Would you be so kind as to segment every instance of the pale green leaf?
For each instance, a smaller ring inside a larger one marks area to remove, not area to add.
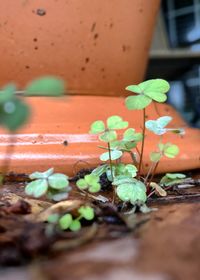
[[[150,159],[152,162],[156,162],[160,161],[160,160],[162,156],[160,152],[152,152],[150,155]]]
[[[116,160],[120,158],[123,154],[123,152],[118,150],[113,150],[110,152],[111,156],[111,160]],[[100,160],[105,161],[109,160],[109,152],[106,152],[102,154],[101,153]]]
[[[123,119],[119,116],[112,116],[107,119],[107,123],[108,129],[123,129],[127,127],[128,127],[128,123],[127,121],[123,121]]]
[[[128,96],[125,101],[125,104],[128,110],[140,110],[145,108],[150,104],[152,100],[148,97],[143,95],[139,95],[137,96]]]
[[[44,76],[46,77],[39,78],[32,81],[28,84],[25,90],[26,91],[26,95],[33,96],[59,96],[64,94],[66,90],[65,89],[65,83],[62,79],[53,77],[54,76]]]
[[[83,179],[79,179],[76,183],[76,184],[78,188],[84,190],[88,188],[88,186],[87,182]]]
[[[60,173],[57,173],[53,174],[48,177],[48,181],[51,188],[56,189],[62,189],[68,186],[69,185],[68,176],[65,175]]]
[[[105,126],[103,121],[99,120],[94,122],[93,122],[90,128],[90,133],[93,134],[97,134],[101,133],[105,131]]]
[[[179,153],[179,149],[178,146],[174,145],[172,145],[166,148],[164,148],[164,155],[169,158],[173,158]]]
[[[59,225],[62,230],[65,230],[69,228],[73,221],[72,215],[68,213],[68,214],[63,215],[59,220]]]
[[[77,231],[81,229],[81,225],[80,221],[76,220],[73,220],[69,227],[70,230],[73,231]]]
[[[54,168],[51,168],[46,171],[44,172],[35,172],[29,175],[29,178],[33,180],[34,179],[45,179],[49,177],[49,176],[53,174],[54,170]]]
[[[88,206],[81,206],[78,210],[78,211],[81,215],[81,216],[87,220],[91,220],[94,219],[95,214],[94,213],[94,209],[92,207]]]
[[[117,135],[116,131],[108,131],[104,132],[101,136],[100,134],[99,139],[105,142],[111,142],[117,139]]]
[[[46,179],[40,179],[33,181],[27,184],[26,188],[25,189],[25,193],[30,196],[32,196],[36,198],[43,196],[47,191],[48,189],[48,184]]]

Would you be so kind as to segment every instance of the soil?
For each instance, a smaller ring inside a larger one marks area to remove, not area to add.
[[[200,250],[200,185],[193,188],[170,192],[168,198],[164,200],[155,197],[149,200],[149,206],[159,209],[148,214],[141,214],[125,216],[118,213],[117,209],[107,202],[103,204],[96,202],[95,206],[97,218],[93,224],[85,223],[83,229],[78,233],[66,232],[62,233],[56,232],[49,234],[46,223],[36,220],[37,214],[51,206],[51,202],[43,200],[36,200],[27,198],[24,193],[24,178],[21,174],[15,182],[7,182],[0,190],[0,279],[7,280],[41,279],[60,280],[68,279],[73,280],[77,279],[98,280],[104,279],[143,280],[199,280]],[[72,203],[79,203],[81,196],[74,192],[69,199]],[[198,170],[196,177],[200,178]],[[102,194],[109,197],[109,193]]]

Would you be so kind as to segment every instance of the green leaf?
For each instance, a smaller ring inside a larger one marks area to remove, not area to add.
[[[137,169],[134,165],[130,164],[127,164],[127,165],[120,163],[122,164],[118,164],[116,167],[116,172],[117,176],[119,175],[123,175],[131,177],[135,177],[137,173]]]
[[[81,223],[77,220],[73,220],[69,227],[71,231],[77,231],[81,229]]]
[[[123,129],[127,127],[128,127],[128,123],[127,121],[123,121],[123,119],[119,116],[112,116],[107,119],[107,123],[108,129]]]
[[[63,215],[59,220],[59,225],[62,230],[65,230],[69,228],[73,221],[72,215],[68,213],[68,214]]]
[[[88,185],[93,185],[93,184],[98,182],[99,180],[99,176],[97,176],[93,174],[88,174],[90,175],[85,175],[85,177],[84,178]]]
[[[101,186],[100,183],[94,183],[88,188],[89,192],[94,193],[99,192],[101,190]]]
[[[126,130],[123,135],[123,140],[126,141],[133,141],[137,142],[141,141],[143,137],[142,133],[135,133],[135,129],[131,128],[130,128]]]
[[[81,206],[78,210],[78,211],[82,217],[86,219],[86,220],[90,220],[94,219],[95,214],[94,213],[94,209],[92,207],[88,206]]]
[[[117,186],[123,184],[135,184],[137,180],[133,178],[129,177],[128,177],[125,175],[119,175],[115,177],[113,182],[112,184]]]
[[[88,188],[88,185],[86,181],[84,180],[86,179],[79,179],[76,183],[76,184],[79,189],[84,190]]]
[[[93,122],[90,128],[90,133],[93,134],[97,134],[101,133],[105,131],[105,126],[103,121],[100,120],[98,121]]]
[[[160,160],[162,156],[160,152],[152,152],[150,155],[150,159],[152,162],[156,162],[160,161]]]
[[[105,164],[101,165],[96,168],[92,171],[92,175],[93,174],[100,177],[103,173],[105,173],[108,168],[109,168],[108,164]]]
[[[57,173],[53,174],[48,177],[48,181],[51,188],[56,189],[62,189],[68,186],[69,185],[68,176],[65,175],[60,173]]]
[[[30,196],[32,196],[36,198],[43,196],[47,191],[48,189],[48,184],[46,179],[40,179],[36,180],[32,182],[28,183],[25,189],[25,193]]]
[[[57,214],[52,214],[48,216],[47,221],[47,222],[55,224],[55,222],[56,224],[59,218],[59,215]]]
[[[167,186],[173,184],[181,183],[186,177],[186,175],[181,173],[166,173],[166,175],[162,177],[162,179],[160,181],[161,184],[165,184]]]
[[[140,110],[145,108],[150,104],[152,100],[148,97],[143,95],[139,95],[137,96],[128,96],[125,101],[125,104],[128,110]]]
[[[186,175],[181,173],[166,173],[166,177],[170,179],[182,179],[186,178]]]
[[[33,96],[59,96],[64,94],[66,90],[65,89],[65,83],[62,79],[53,77],[54,76],[47,76],[37,79],[34,80],[28,84],[25,90],[26,91],[26,95]]]
[[[146,193],[146,189],[145,185],[141,182],[136,180],[134,182],[130,183],[120,184],[117,188],[117,194],[120,199],[125,202],[130,202],[134,205],[137,201],[144,202],[145,202],[147,198]]]
[[[51,175],[53,174],[54,170],[54,168],[51,168],[46,171],[44,172],[35,172],[29,175],[29,178],[33,180],[34,179],[46,179]]]
[[[15,98],[14,98],[9,101],[0,104],[0,124],[5,127],[11,131],[15,131],[25,124],[28,119],[30,112],[29,106],[19,99]]]
[[[67,199],[69,195],[69,192],[71,189],[72,188],[65,190],[67,191],[58,192],[54,194],[49,195],[49,191],[48,193],[48,197],[54,201],[58,202],[64,200],[66,200]]]
[[[110,152],[111,156],[111,160],[116,160],[120,158],[123,154],[123,152],[118,150],[113,150]],[[102,154],[101,153],[100,160],[105,161],[109,160],[109,152],[106,152]]]
[[[156,120],[149,120],[145,122],[145,127],[156,134],[157,135],[162,135],[168,130],[164,128],[166,127],[164,126],[168,125],[168,124],[172,119],[172,118],[168,116],[165,116],[161,117]]]
[[[104,132],[101,136],[100,134],[99,139],[105,142],[111,142],[117,139],[117,135],[116,131],[108,131]]]
[[[173,158],[179,153],[179,149],[178,146],[174,145],[171,145],[165,148],[164,149],[164,155],[169,158]]]
[[[138,85],[141,90],[141,94],[143,94],[158,102],[165,102],[167,98],[166,94],[165,93],[169,91],[170,87],[168,82],[162,79],[152,79],[141,83]]]
[[[5,86],[0,92],[0,104],[2,104],[8,101],[12,100],[12,99],[14,96],[16,89],[16,85],[14,84],[9,84]]]

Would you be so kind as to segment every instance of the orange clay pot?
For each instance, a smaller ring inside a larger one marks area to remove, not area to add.
[[[61,0],[7,0],[0,2],[0,52],[1,56],[0,79],[0,86],[11,81],[16,81],[21,89],[26,83],[35,77],[48,74],[52,74],[60,76],[68,82],[68,91],[72,94],[111,95],[115,96],[124,93],[125,85],[140,82],[143,78],[147,61],[149,47],[160,0]]]
[[[35,98],[28,100],[33,109],[32,121],[18,132],[12,139],[15,143],[14,154],[7,154],[7,159],[11,159],[10,171],[27,173],[37,170],[44,170],[54,165],[56,171],[61,171],[71,175],[82,167],[92,167],[98,165],[101,151],[98,147],[99,143],[97,137],[89,135],[88,132],[91,122],[98,119],[106,120],[109,115],[116,114],[120,115],[130,122],[130,126],[140,130],[141,112],[126,110],[121,97],[102,97],[102,95],[117,96],[124,94],[124,89],[126,85],[142,81],[144,74],[152,32],[159,4],[158,0],[73,0],[50,0],[46,1],[38,0],[8,0],[0,2],[1,36],[0,51],[1,57],[0,80],[0,86],[15,80],[21,90],[27,81],[45,74],[55,74],[67,80],[69,93],[78,95],[58,100]],[[166,140],[178,144],[180,148],[180,155],[174,160],[165,159],[161,163],[157,172],[176,171],[197,168],[200,164],[199,160],[200,150],[199,144],[200,134],[198,130],[191,129],[186,127],[186,135],[181,138],[172,134],[168,135]],[[166,105],[156,105],[160,115],[172,115],[174,119],[173,126],[178,127],[186,126],[173,109]],[[144,161],[144,173],[147,169],[149,164],[148,153],[156,148],[157,138],[147,132]],[[5,159],[5,153],[10,142],[10,137],[5,130],[0,131],[0,161],[1,167]],[[153,105],[148,107],[147,113],[150,120],[159,117]],[[130,162],[130,158],[125,158],[126,162]],[[79,96],[84,94],[93,96]]]
[[[105,120],[111,115],[118,114],[129,121],[130,127],[134,127],[137,131],[141,131],[142,115],[142,111],[127,111],[124,105],[124,99],[117,97],[73,96],[54,100],[39,98],[32,98],[27,100],[33,109],[32,119],[16,136],[16,143],[11,163],[10,170],[17,172],[30,172],[38,170],[44,170],[54,166],[56,171],[60,171],[72,175],[81,168],[85,168],[97,166],[100,162],[99,157],[103,150],[97,147],[101,144],[96,136],[87,134],[91,123],[95,120]],[[178,145],[180,149],[179,155],[174,159],[170,159],[166,158],[162,160],[158,168],[157,172],[181,171],[200,167],[200,131],[194,129],[188,128],[176,112],[170,106],[163,104],[158,106],[152,103],[147,109],[147,114],[149,119],[155,119],[163,115],[169,115],[173,117],[172,127],[185,127],[186,133],[183,137],[170,133],[163,137],[165,142],[169,141]],[[160,137],[153,136],[153,133],[147,131],[146,138],[144,165],[144,172],[146,172],[149,166],[149,153],[155,150]],[[0,163],[4,162],[5,152],[10,136],[1,131],[0,142]],[[125,157],[125,162],[130,162],[130,157]]]

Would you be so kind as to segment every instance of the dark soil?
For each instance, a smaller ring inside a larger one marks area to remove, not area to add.
[[[152,197],[149,201],[150,206],[158,208],[158,211],[154,211],[149,214],[139,214],[126,216],[119,214],[118,209],[109,202],[103,203],[95,202],[96,219],[94,223],[85,222],[83,229],[79,233],[52,231],[47,231],[47,224],[36,220],[37,214],[51,206],[50,201],[29,199],[25,196],[23,179],[17,179],[18,183],[7,182],[0,190],[0,279],[7,280],[39,279],[73,280],[77,279],[98,280],[102,279],[129,280],[160,280],[164,279],[185,280],[199,280],[200,250],[200,185],[195,188],[171,191],[166,199]],[[83,200],[75,191],[68,200],[72,201]],[[101,193],[109,198],[109,191]]]

